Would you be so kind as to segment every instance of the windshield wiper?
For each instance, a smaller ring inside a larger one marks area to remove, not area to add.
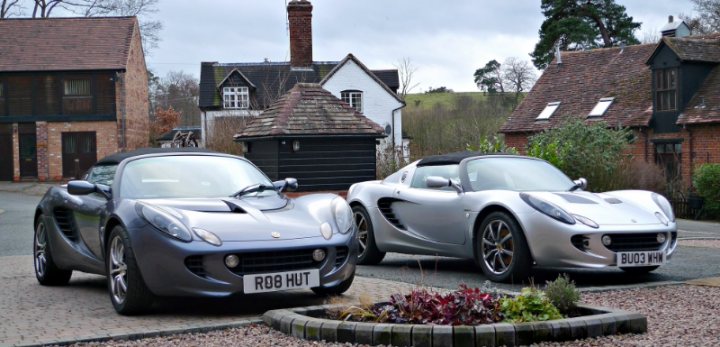
[[[235,193],[229,196],[232,197],[239,198],[247,194],[258,192],[262,192],[270,189],[275,190],[275,187],[272,185],[268,185],[260,183],[256,184],[253,184],[245,187],[241,189]]]

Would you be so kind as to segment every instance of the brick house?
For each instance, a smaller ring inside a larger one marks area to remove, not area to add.
[[[312,24],[312,4],[305,0],[293,0],[287,3],[288,22],[290,38],[290,62],[230,63],[206,62],[201,63],[199,107],[201,111],[201,123],[204,145],[213,134],[216,121],[226,117],[248,117],[257,116],[272,103],[292,88],[297,83],[319,83],[324,88],[384,128],[388,135],[392,135],[381,141],[381,145],[405,148],[407,144],[402,135],[402,120],[401,109],[406,105],[397,94],[399,86],[398,69],[378,70],[370,70],[356,57],[350,53],[340,61],[313,61]]]
[[[543,130],[558,126],[566,117],[579,117],[589,123],[602,120],[613,127],[620,126],[630,128],[635,136],[630,149],[634,157],[662,164],[669,179],[681,179],[685,187],[690,187],[694,168],[705,163],[720,163],[720,36],[683,36],[669,29],[659,43],[561,53],[545,70],[533,88],[501,128],[507,144],[523,151],[528,144],[528,137]]]
[[[138,22],[135,17],[93,18],[8,19],[0,21],[0,138],[0,180],[60,180],[80,175],[99,158],[116,152],[148,146],[149,124],[147,74]]]

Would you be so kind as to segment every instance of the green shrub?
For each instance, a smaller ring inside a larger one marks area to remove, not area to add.
[[[484,136],[480,138],[477,144],[468,144],[466,147],[467,150],[472,151],[484,153],[499,153],[514,154],[518,154],[518,150],[514,147],[507,147],[505,143],[503,138],[502,138],[495,135],[491,138]]]
[[[575,309],[580,298],[580,292],[576,287],[574,281],[570,280],[567,274],[563,274],[553,281],[548,281],[546,285],[545,294],[552,304],[559,309],[559,311],[566,314]]]
[[[531,137],[528,146],[528,154],[546,160],[556,166],[573,179],[583,177],[588,179],[590,190],[598,192],[617,189],[622,186],[618,174],[620,166],[626,156],[623,154],[629,143],[630,133],[628,129],[610,129],[607,123],[601,122],[587,124],[581,119],[569,118],[561,126],[544,131]]]
[[[695,170],[693,177],[693,184],[699,194],[704,200],[704,211],[711,217],[716,218],[720,218],[720,164],[704,164]]]
[[[500,304],[501,309],[506,321],[517,323],[521,322],[544,321],[564,318],[556,307],[550,301],[543,292],[537,289],[527,287],[522,289],[521,294],[513,298],[509,297],[501,299]]]

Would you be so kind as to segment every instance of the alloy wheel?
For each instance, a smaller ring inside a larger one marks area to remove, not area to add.
[[[501,220],[492,220],[485,228],[482,235],[482,242],[481,255],[484,263],[489,270],[495,274],[502,274],[508,271],[513,259],[514,246],[512,234],[507,224]]]
[[[115,302],[121,304],[124,302],[127,294],[127,266],[125,262],[125,248],[121,238],[117,235],[111,242],[110,253],[109,272],[111,288],[111,293]]]
[[[47,267],[47,257],[46,253],[47,247],[47,233],[45,228],[44,223],[39,223],[37,227],[35,238],[35,245],[34,249],[35,253],[35,268],[36,272],[39,277],[44,277],[46,273]]]
[[[358,233],[357,237],[359,245],[359,256],[362,256],[366,250],[367,246],[368,238],[369,235],[368,230],[368,224],[362,212],[356,211],[355,210],[354,215],[355,224],[357,227]]]

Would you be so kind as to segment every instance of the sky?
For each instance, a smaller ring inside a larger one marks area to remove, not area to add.
[[[339,61],[351,52],[371,69],[394,68],[402,58],[408,58],[416,69],[413,82],[420,84],[411,92],[423,92],[432,87],[444,86],[455,91],[478,91],[473,79],[474,71],[493,59],[503,62],[507,57],[516,57],[530,61],[529,55],[538,39],[538,30],[543,20],[539,0],[447,0],[443,1],[417,0],[311,0],[313,7],[313,57],[315,61]],[[198,77],[201,61],[215,61],[223,63],[289,60],[289,39],[286,20],[286,0],[160,0],[158,10],[152,17],[163,22],[162,41],[146,58],[147,65],[156,74],[162,77],[169,71],[181,70]],[[643,23],[636,35],[639,39],[653,37],[668,20],[668,15],[694,14],[691,0],[617,0],[634,20]]]

